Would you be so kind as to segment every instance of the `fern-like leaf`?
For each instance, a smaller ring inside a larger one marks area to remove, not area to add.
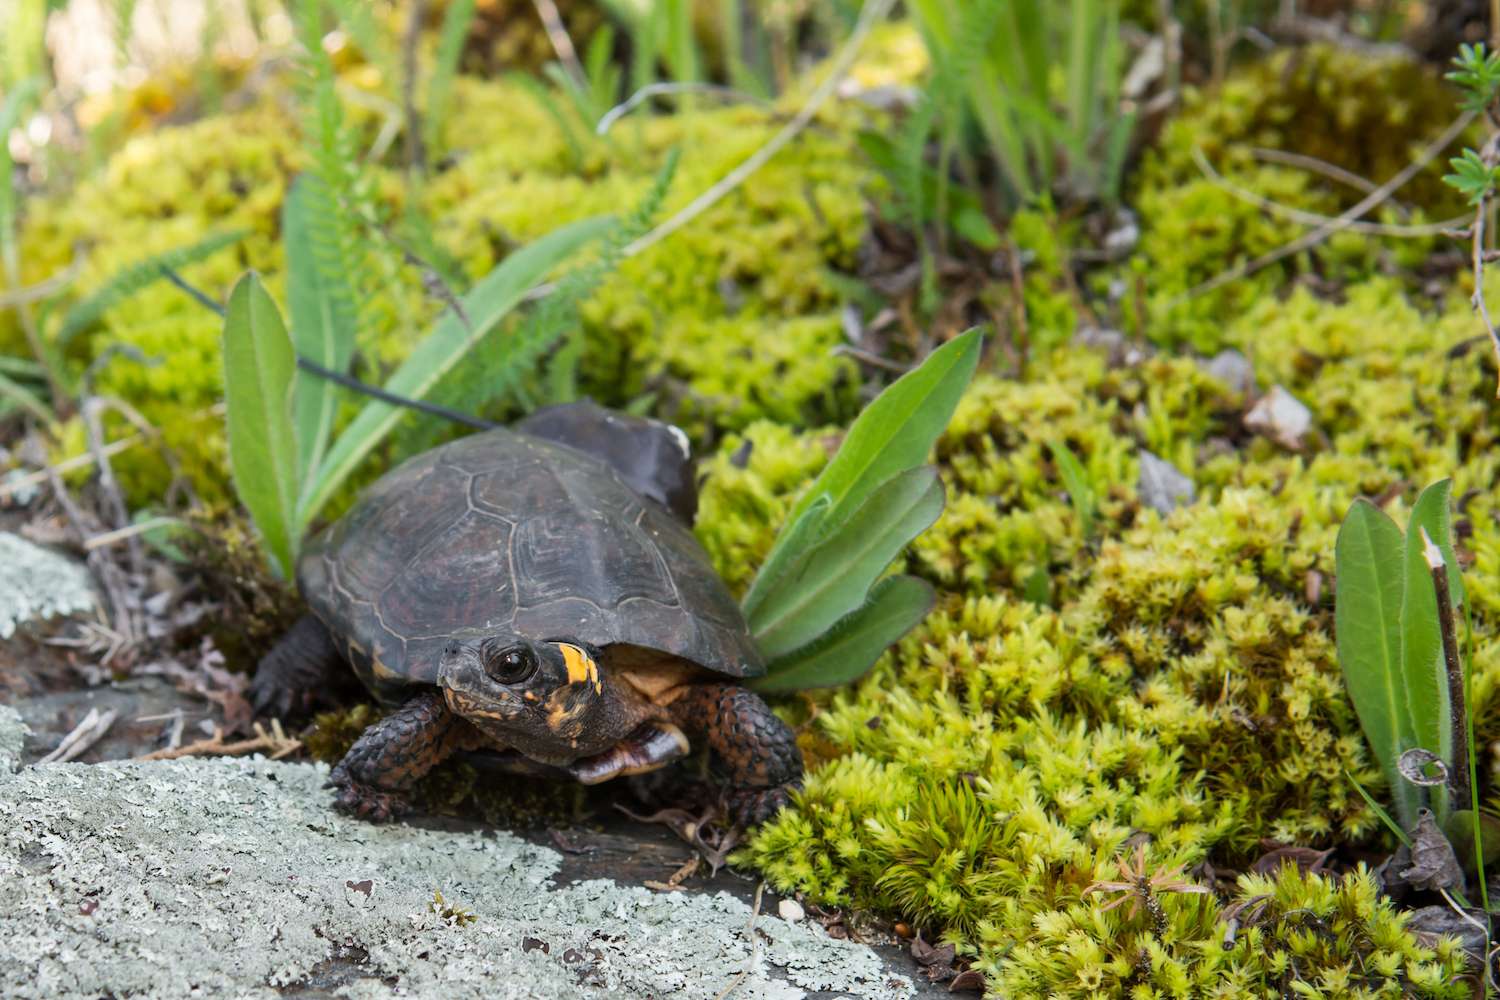
[[[117,271],[89,296],[69,309],[62,319],[56,338],[57,349],[61,350],[79,333],[95,324],[107,311],[165,276],[167,270],[176,271],[207,258],[244,238],[246,231],[242,230],[211,235],[195,243],[166,251],[130,264]]]

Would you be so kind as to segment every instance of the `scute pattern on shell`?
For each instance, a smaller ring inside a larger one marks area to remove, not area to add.
[[[299,564],[299,587],[313,610],[345,648],[355,668],[376,696],[397,700],[408,685],[434,683],[440,650],[455,632],[475,629],[513,632],[536,640],[567,638],[603,647],[622,642],[672,654],[721,675],[743,679],[765,671],[739,609],[689,530],[662,507],[639,496],[606,464],[565,445],[499,429],[475,434],[412,458],[376,482],[349,513],[310,541]]]

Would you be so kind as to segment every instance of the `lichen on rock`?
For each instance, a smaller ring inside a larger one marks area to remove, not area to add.
[[[98,603],[91,575],[83,565],[8,532],[0,532],[0,594],[0,639],[10,638],[19,626],[31,621],[93,610]]]

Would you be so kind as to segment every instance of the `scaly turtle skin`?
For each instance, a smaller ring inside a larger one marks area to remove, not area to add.
[[[739,819],[753,823],[772,815],[799,781],[803,766],[793,735],[755,694],[733,682],[765,672],[742,615],[687,526],[696,500],[685,438],[674,428],[581,403],[543,410],[514,428],[484,431],[415,456],[376,482],[348,514],[309,542],[298,566],[298,584],[314,615],[304,619],[263,659],[251,688],[256,709],[283,714],[309,706],[327,686],[329,666],[346,661],[375,696],[396,710],[365,733],[331,774],[340,808],[376,820],[399,815],[409,786],[448,755],[467,748],[499,751],[522,765],[541,765],[590,784],[663,766],[703,741],[727,770],[731,803]]]

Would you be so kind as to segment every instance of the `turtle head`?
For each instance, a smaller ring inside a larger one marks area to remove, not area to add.
[[[437,678],[450,708],[492,737],[540,760],[576,758],[595,717],[605,711],[606,691],[594,654],[585,644],[563,640],[536,641],[509,633],[454,637],[443,650]]]

